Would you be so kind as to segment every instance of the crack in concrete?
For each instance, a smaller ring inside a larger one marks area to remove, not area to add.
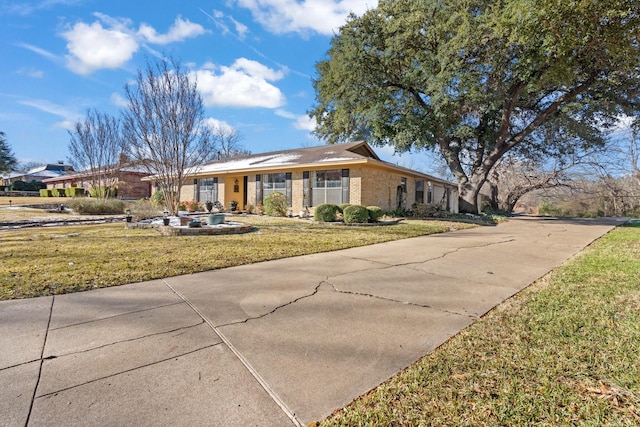
[[[123,343],[132,342],[148,338],[155,336],[159,336],[172,333],[183,330],[194,328],[201,325],[206,322],[200,318],[200,321],[191,325],[182,326],[171,330],[163,331],[135,337],[134,338],[124,339],[83,350],[75,351],[68,353],[64,353],[56,355],[47,356],[45,360],[85,353],[109,347]]]
[[[243,320],[220,325],[217,327],[222,327],[231,326],[239,324],[245,324],[252,320],[256,320],[264,318],[273,314],[277,311],[281,309],[294,304],[304,299],[309,298],[317,294],[321,286],[325,283],[330,283],[325,280],[323,280],[315,287],[313,292],[307,295],[301,296],[284,304],[277,306],[269,312],[265,313],[261,315],[247,318]]]
[[[53,328],[50,330],[59,330],[75,326],[88,324],[116,318],[144,312],[172,306],[182,304],[184,301],[178,301],[169,303],[152,307],[124,313],[105,317],[97,319],[93,319],[85,321]]]
[[[445,252],[439,256],[423,260],[404,263],[389,264],[371,260],[365,258],[351,257],[347,257],[355,260],[372,262],[385,266],[379,269],[384,270],[396,267],[407,267],[424,264],[430,262],[443,259],[448,256],[467,249],[475,249],[488,247],[507,243],[515,241],[515,237],[510,239],[478,245],[461,247]],[[352,272],[348,272],[333,276],[331,277],[336,277],[354,273]]]
[[[39,367],[38,370],[38,375],[31,399],[28,413],[25,422],[25,427],[29,425],[30,418],[32,413],[35,400],[37,398],[36,394],[41,380],[43,363],[44,363],[43,358],[47,340],[50,326],[52,318],[55,299],[55,295],[51,298],[51,303],[49,311],[49,316],[41,350]]]
[[[185,302],[193,311],[205,321],[212,330],[223,342],[227,347],[236,357],[245,368],[273,401],[277,405],[296,427],[303,427],[304,425],[297,417],[296,415],[286,404],[242,354],[220,330],[213,322],[209,319],[189,300],[181,293],[170,285],[167,281],[163,279],[163,283]]]
[[[333,283],[327,282],[331,285],[334,291],[342,294],[366,297],[400,304],[432,309],[441,312],[458,316],[461,316],[476,320],[480,317],[466,313],[462,313],[437,307],[432,306],[427,304],[422,304],[406,301],[398,300],[373,294],[366,293],[341,290]]]
[[[64,388],[44,394],[36,396],[37,399],[43,398],[86,385],[132,372],[151,366],[152,366],[192,354],[224,344],[221,342],[217,343],[206,346],[187,352],[172,356],[167,358],[152,362],[129,369],[113,374],[105,376]]]

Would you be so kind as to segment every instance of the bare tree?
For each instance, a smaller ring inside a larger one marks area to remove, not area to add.
[[[237,156],[251,154],[251,152],[243,148],[240,143],[244,137],[235,128],[223,125],[217,125],[212,132],[213,142],[215,146],[215,158],[219,160]]]
[[[127,155],[140,162],[155,179],[163,193],[166,208],[174,215],[178,212],[181,189],[188,174],[196,171],[199,166],[213,157],[214,153],[211,132],[205,122],[203,102],[196,87],[197,83],[192,74],[182,68],[180,62],[172,58],[161,60],[155,63],[147,62],[146,69],[138,71],[136,83],[125,85],[125,92],[128,106],[123,112],[124,130]]]
[[[122,148],[122,140],[121,125],[118,119],[107,114],[100,113],[96,110],[88,109],[83,121],[75,123],[73,131],[69,131],[70,138],[69,149],[71,156],[69,160],[77,169],[87,171],[90,181],[92,196],[106,198],[113,194],[118,182],[119,158]]]

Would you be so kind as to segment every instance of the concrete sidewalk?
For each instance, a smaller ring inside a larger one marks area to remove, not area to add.
[[[564,220],[521,217],[498,226],[478,228],[322,254],[311,255],[74,294],[0,302],[0,424],[4,426],[170,425],[269,426],[305,425],[329,415],[423,356],[497,305],[560,264],[621,222],[613,220]]]

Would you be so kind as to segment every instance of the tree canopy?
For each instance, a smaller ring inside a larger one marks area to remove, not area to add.
[[[0,131],[0,173],[9,172],[13,170],[17,165],[17,161],[12,151],[10,146],[6,140],[5,132]]]
[[[177,215],[181,190],[188,173],[193,173],[197,167],[210,159],[215,153],[210,128],[205,121],[203,102],[197,90],[196,82],[191,73],[181,67],[179,61],[171,59],[147,64],[146,69],[138,71],[136,84],[126,85],[125,90],[128,106],[123,112],[123,125],[126,153],[146,167],[148,172],[155,177],[163,193],[166,206],[172,214]]]
[[[477,196],[493,167],[506,153],[518,150],[522,153],[569,152],[578,148],[602,143],[621,115],[638,116],[640,88],[640,2],[636,0],[500,0],[380,0],[378,7],[360,17],[351,16],[332,41],[327,58],[317,64],[317,78],[313,81],[318,101],[310,113],[317,121],[316,135],[332,143],[353,139],[366,139],[375,145],[393,145],[398,152],[424,148],[439,150],[459,184],[462,210],[477,212]]]
[[[118,184],[119,158],[122,148],[122,139],[121,126],[119,120],[112,116],[89,109],[83,121],[75,122],[73,131],[69,131],[70,138],[69,149],[71,155],[70,162],[80,170],[87,170],[91,172],[90,176],[92,192],[99,197],[107,198],[113,193],[112,189]]]

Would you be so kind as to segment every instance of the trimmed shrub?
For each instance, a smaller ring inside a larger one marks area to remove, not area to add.
[[[117,187],[109,187],[99,186],[97,187],[92,187],[89,191],[91,197],[98,198],[116,198],[118,193]]]
[[[341,214],[343,214],[345,208],[352,205],[349,203],[345,203],[338,205],[338,212]]]
[[[66,198],[67,197],[82,197],[86,194],[84,188],[80,187],[70,187],[65,189]]]
[[[369,219],[373,222],[377,222],[383,215],[384,217],[384,212],[380,207],[376,206],[369,206],[365,209],[367,209],[369,215]]]
[[[52,194],[51,189],[39,189],[40,197],[52,197]]]
[[[75,198],[74,198],[65,204],[77,213],[91,215],[95,214],[106,215],[114,215],[121,214],[125,211],[126,205],[122,200],[112,199]]]
[[[273,216],[282,217],[287,215],[288,201],[286,195],[280,192],[274,192],[264,197],[264,210],[266,215]]]
[[[367,208],[363,206],[357,205],[352,205],[345,208],[343,214],[343,218],[345,223],[367,223],[369,219],[369,212]]]
[[[53,188],[55,189],[51,189],[52,195],[54,197],[66,197],[66,189],[62,188]]]
[[[321,204],[316,207],[314,211],[314,220],[322,222],[332,222],[337,220],[337,215],[339,211],[339,206],[332,204],[327,203],[325,204]]]

